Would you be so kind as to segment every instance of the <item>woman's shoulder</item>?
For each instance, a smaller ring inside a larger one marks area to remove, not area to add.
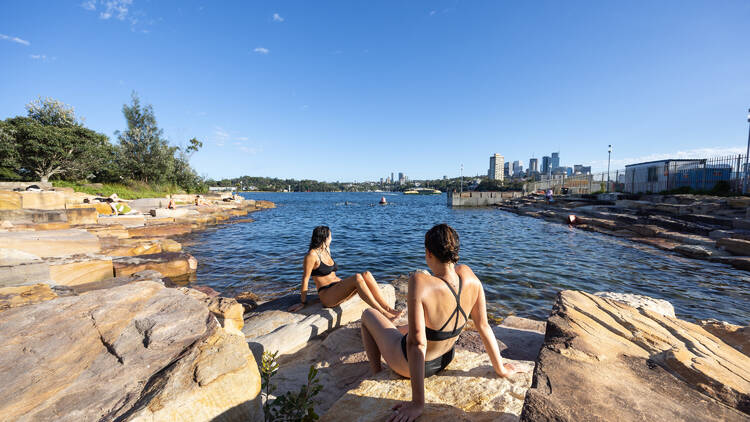
[[[480,283],[479,279],[476,276],[473,271],[469,266],[464,264],[459,264],[461,265],[456,265],[455,270],[458,275],[459,275],[464,282],[475,282]]]

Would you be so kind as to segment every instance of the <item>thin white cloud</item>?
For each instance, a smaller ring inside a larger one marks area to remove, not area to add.
[[[230,137],[229,133],[222,128],[217,126],[216,125],[214,132],[214,140],[217,146],[222,147],[226,144],[225,143]]]
[[[103,6],[104,10],[100,12],[99,17],[106,20],[114,16],[117,20],[125,20],[128,14],[129,9],[133,2],[133,0],[101,0],[100,2]]]
[[[9,41],[28,46],[30,45],[30,42],[26,40],[22,39],[18,37],[12,37],[7,35],[1,34],[0,35],[0,39]]]
[[[670,159],[694,159],[727,156],[737,155],[745,153],[745,147],[717,147],[715,148],[701,148],[689,150],[679,151],[672,153],[655,153],[637,157],[621,158],[612,158],[611,163],[611,169],[621,169],[630,164]],[[606,171],[607,165],[607,159],[592,161],[588,163],[594,171],[601,170]],[[616,154],[616,149],[613,147],[613,154]]]
[[[86,10],[92,11],[96,9],[96,0],[87,0],[89,1],[84,1],[80,6]]]
[[[254,155],[258,153],[259,151],[259,149],[250,147],[242,146],[243,147],[239,147],[239,150],[248,154]]]
[[[277,13],[274,13],[272,18],[274,22],[283,22],[285,19]]]
[[[429,13],[430,16],[432,16],[436,14],[438,12],[435,10],[431,10]]]
[[[46,60],[47,58],[47,56],[42,54],[43,55],[38,55],[33,54],[29,55],[30,58],[36,60]]]
[[[267,54],[271,51],[269,49],[262,47],[256,47],[253,51],[260,54]]]
[[[248,137],[242,136],[240,137],[239,137],[234,138],[238,141],[248,141],[249,139]]]

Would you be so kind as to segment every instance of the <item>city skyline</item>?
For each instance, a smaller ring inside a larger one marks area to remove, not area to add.
[[[297,1],[282,4],[181,2],[174,3],[134,0],[45,2],[32,0],[5,7],[0,19],[0,91],[0,119],[26,114],[23,106],[38,96],[50,96],[73,106],[89,127],[114,139],[114,131],[126,129],[121,109],[135,90],[144,103],[153,105],[157,120],[172,144],[179,145],[196,136],[205,146],[190,161],[199,173],[215,179],[248,175],[324,180],[377,180],[397,167],[417,180],[459,176],[462,163],[465,175],[487,174],[487,155],[499,151],[510,161],[543,158],[537,151],[563,151],[570,161],[601,171],[607,168],[607,145],[613,144],[612,169],[632,163],[667,158],[689,158],[745,153],[746,113],[750,99],[750,56],[743,54],[749,34],[750,2],[736,0],[717,3],[686,1],[569,4],[550,1],[527,3],[476,2],[344,3],[333,7]]]

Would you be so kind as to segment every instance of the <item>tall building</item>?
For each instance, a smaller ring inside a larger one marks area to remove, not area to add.
[[[546,174],[550,173],[551,167],[551,161],[549,156],[543,156],[542,159],[542,166],[541,173]]]
[[[538,159],[536,158],[531,158],[529,161],[529,165],[528,170],[530,174],[539,171],[538,168]]]
[[[504,181],[504,175],[503,171],[504,167],[504,157],[501,155],[496,153],[490,157],[488,176],[489,180],[497,180]]]
[[[395,182],[394,176],[394,173],[392,172],[391,171],[390,182],[393,183]]]
[[[517,160],[512,163],[512,173],[513,177],[517,177],[521,176],[522,170],[522,166],[521,161]]]
[[[551,155],[551,161],[550,165],[553,170],[559,167],[560,167],[560,161],[559,152],[553,152]]]
[[[399,177],[398,182],[400,185],[405,183],[405,177],[403,172],[399,172]]]
[[[510,162],[505,162],[503,168],[503,173],[504,177],[511,177],[512,175],[510,164]]]
[[[575,165],[574,166],[574,174],[579,174],[586,175],[591,174],[591,166]]]

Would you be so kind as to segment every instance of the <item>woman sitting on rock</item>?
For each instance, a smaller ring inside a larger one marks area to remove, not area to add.
[[[306,303],[306,296],[308,288],[308,281],[311,276],[315,283],[321,303],[326,307],[335,307],[356,294],[365,302],[385,318],[391,320],[397,318],[401,313],[391,308],[381,293],[376,281],[369,271],[351,276],[343,280],[336,276],[337,266],[330,255],[331,232],[328,226],[317,226],[313,231],[309,249],[303,263],[303,276],[301,292],[301,303],[293,305],[289,310],[296,311],[303,308]]]
[[[455,230],[444,223],[429,229],[425,236],[425,260],[433,275],[423,272],[417,272],[410,277],[407,297],[408,319],[408,333],[404,334],[388,319],[368,309],[363,312],[361,331],[364,345],[373,374],[381,371],[381,355],[393,371],[405,377],[411,377],[412,401],[396,405],[389,421],[413,421],[422,413],[424,405],[424,379],[444,369],[454,357],[454,345],[470,315],[489,355],[496,373],[501,377],[507,377],[516,372],[512,365],[503,363],[495,337],[487,319],[485,298],[482,284],[467,265],[456,265],[459,258],[459,237]]]

